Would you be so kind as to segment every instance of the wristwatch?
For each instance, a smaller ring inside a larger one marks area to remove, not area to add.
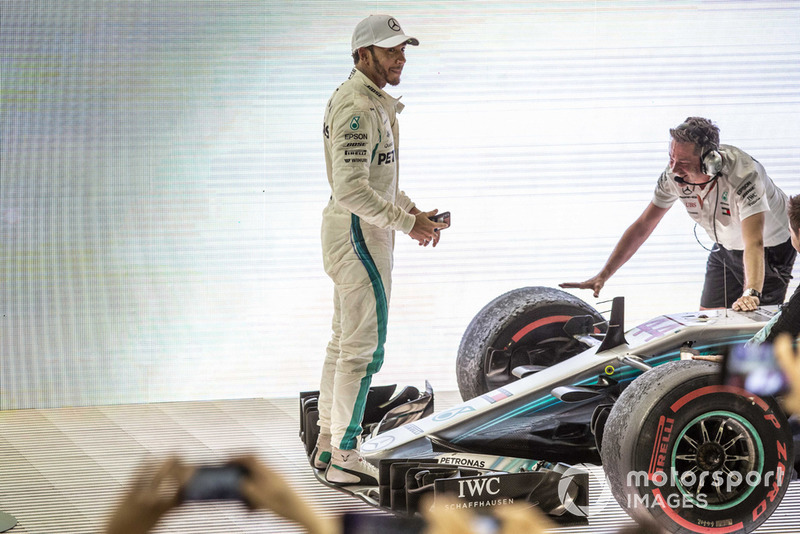
[[[761,292],[755,289],[751,288],[748,288],[743,291],[742,295],[743,297],[748,296],[757,297],[760,301],[762,296]]]

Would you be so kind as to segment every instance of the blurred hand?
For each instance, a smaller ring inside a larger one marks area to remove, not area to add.
[[[171,458],[163,462],[157,469],[145,467],[135,479],[132,486],[109,519],[106,534],[144,534],[150,531],[165,513],[180,504],[179,488],[188,481],[195,469],[184,465],[176,458]]]
[[[339,523],[331,519],[321,516],[305,502],[295,490],[288,484],[284,478],[261,462],[254,456],[242,456],[232,461],[241,465],[249,472],[242,481],[241,490],[248,506],[253,509],[261,509],[270,510],[283,517],[296,522],[306,528],[309,534],[338,534],[340,530]]]
[[[575,283],[563,283],[559,284],[559,287],[564,288],[568,288],[589,289],[593,290],[593,296],[598,299],[600,291],[604,286],[606,279],[600,275],[597,275],[583,282]]]
[[[788,411],[795,414],[800,415],[800,353],[796,353],[793,349],[791,336],[785,333],[780,335],[775,339],[774,348],[775,357],[788,380],[790,387],[790,391],[785,400],[785,406]]]
[[[496,517],[502,521],[502,526],[499,534],[543,534],[556,526],[541,512],[539,508],[529,504],[513,504],[511,505],[498,507],[495,511]]]
[[[422,514],[428,525],[423,534],[474,534],[486,530],[478,527],[481,518],[471,510],[455,507],[457,501],[445,498],[437,500],[439,506],[433,507],[433,497],[428,497],[422,503],[420,507]],[[554,528],[554,524],[535,506],[530,504],[515,504],[490,509],[492,514],[500,523],[499,534],[544,534],[548,530]]]
[[[422,534],[477,534],[472,525],[476,516],[471,510],[465,509],[457,509],[454,505],[457,501],[445,497],[439,500],[439,505],[433,508],[433,496],[425,496],[420,505],[420,509],[427,525]]]

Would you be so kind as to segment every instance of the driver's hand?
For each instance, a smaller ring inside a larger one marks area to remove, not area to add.
[[[439,230],[449,227],[446,223],[441,223],[430,220],[430,218],[438,213],[437,209],[427,212],[418,212],[414,214],[416,220],[414,226],[408,235],[419,243],[420,246],[426,246],[432,242],[434,246],[438,243],[440,236]]]
[[[593,296],[598,299],[600,291],[604,286],[606,279],[598,275],[583,282],[573,283],[575,282],[568,282],[559,284],[559,287],[564,288],[568,288],[589,289],[593,290]]]

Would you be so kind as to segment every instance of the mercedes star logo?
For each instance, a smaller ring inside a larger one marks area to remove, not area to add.
[[[394,18],[390,18],[387,23],[390,28],[394,31],[400,31],[401,29],[399,24]]]

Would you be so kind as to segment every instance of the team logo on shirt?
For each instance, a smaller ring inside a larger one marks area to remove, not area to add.
[[[743,198],[747,206],[752,206],[756,205],[761,197],[759,195],[757,191],[754,183],[750,180],[748,180],[736,190],[736,194]]]
[[[730,204],[728,200],[729,196],[728,189],[722,193],[721,200],[720,210],[721,214],[727,216],[731,216]]]
[[[730,206],[731,205],[726,202],[722,202],[720,206],[720,212],[722,215],[730,217],[731,215],[731,210]]]
[[[742,184],[736,192],[737,195],[744,197],[751,193],[755,190],[755,186],[752,181],[748,180]]]
[[[360,116],[354,116],[352,120],[351,121],[349,126],[351,130],[358,130],[359,126]]]

